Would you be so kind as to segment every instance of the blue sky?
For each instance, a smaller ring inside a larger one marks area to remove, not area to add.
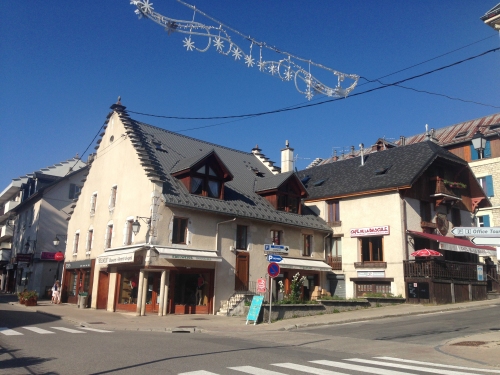
[[[226,116],[270,111],[309,102],[290,82],[285,82],[220,54],[213,47],[205,53],[187,51],[183,44],[184,35],[166,32],[151,20],[138,18],[128,0],[72,2],[1,2],[0,45],[0,121],[2,133],[0,191],[14,178],[83,153],[101,127],[109,110],[120,94],[127,110],[158,115],[190,117]],[[389,83],[438,68],[500,46],[499,34],[481,22],[480,17],[496,4],[494,0],[454,1],[368,1],[338,0],[214,1],[190,0],[191,4],[228,25],[258,40],[345,73],[353,73],[369,79],[375,79],[471,44],[455,52],[383,79]],[[326,158],[351,146],[371,145],[380,137],[392,140],[424,131],[426,125],[437,128],[499,112],[500,55],[499,51],[405,83],[409,87],[496,106],[489,107],[393,87],[309,108],[237,121],[219,120],[201,121],[164,119],[132,114],[135,119],[193,137],[248,152],[258,144],[264,154],[278,163],[286,139],[295,150],[298,169],[303,169],[316,157]],[[174,0],[153,1],[154,10],[171,18],[191,20],[194,13]],[[360,79],[354,94],[377,86]],[[196,21],[211,23],[197,14]],[[240,46],[248,49],[250,43],[242,41]],[[208,125],[218,125],[194,130],[186,130]]]

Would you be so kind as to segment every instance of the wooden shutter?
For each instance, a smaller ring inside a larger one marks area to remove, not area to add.
[[[483,217],[482,215],[483,221],[483,227],[490,227],[490,219],[489,215],[484,215]]]
[[[494,195],[493,180],[491,175],[487,175],[489,176],[485,176],[486,186],[486,192],[488,197],[493,197]]]

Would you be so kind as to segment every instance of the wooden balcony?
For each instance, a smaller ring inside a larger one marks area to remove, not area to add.
[[[340,256],[328,256],[327,259],[327,264],[332,267],[332,270],[342,270],[342,257]]]
[[[404,261],[404,278],[424,278],[446,280],[477,281],[477,266],[482,264],[445,261],[433,259],[426,260],[412,260]],[[484,278],[486,281],[486,271]]]

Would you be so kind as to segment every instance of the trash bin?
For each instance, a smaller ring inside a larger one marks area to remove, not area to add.
[[[77,304],[78,308],[87,308],[88,294],[87,292],[80,292],[78,296],[78,302]]]

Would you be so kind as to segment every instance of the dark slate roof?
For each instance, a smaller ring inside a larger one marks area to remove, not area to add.
[[[340,196],[407,186],[411,186],[432,163],[438,158],[444,159],[457,164],[467,166],[465,161],[430,141],[426,141],[408,146],[398,147],[366,155],[364,164],[362,167],[360,157],[330,163],[311,168],[298,172],[298,177],[304,181],[305,176],[310,178],[305,184],[309,194],[309,199],[316,199]]]
[[[270,177],[257,179],[256,181],[255,190],[256,192],[260,192],[268,190],[277,189],[287,180],[295,173],[291,172],[286,172],[284,173],[280,173],[276,175],[271,175]]]
[[[326,222],[308,210],[302,215],[278,211],[264,198],[255,193],[255,185],[272,186],[278,181],[291,175],[276,176],[268,169],[252,154],[228,148],[179,134],[130,119],[123,105],[117,104],[111,107],[120,117],[126,128],[126,132],[135,148],[139,158],[149,178],[164,183],[163,197],[166,205],[206,211],[236,217],[247,218],[327,231],[332,231]],[[191,165],[205,156],[213,150],[233,176],[232,180],[225,183],[224,200],[190,194],[182,183],[170,174],[174,171],[179,171],[179,164],[182,168]]]
[[[204,159],[211,154],[214,150],[209,150],[211,151],[207,151],[201,152],[195,156],[183,159],[180,159],[176,165],[171,169],[170,173],[174,173],[188,169],[192,167],[200,161]]]

